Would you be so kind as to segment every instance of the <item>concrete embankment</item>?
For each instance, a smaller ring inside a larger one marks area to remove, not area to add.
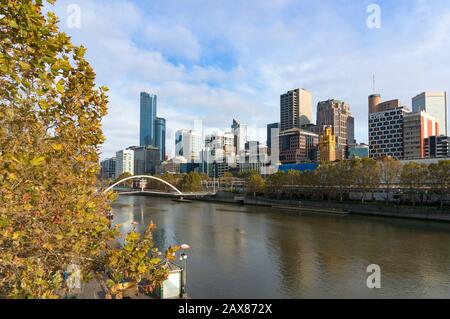
[[[330,201],[303,201],[293,200],[273,199],[262,197],[255,198],[236,194],[220,192],[215,196],[197,200],[234,204],[249,205],[275,208],[285,211],[290,211],[314,213],[338,214],[343,215],[348,214],[374,216],[380,216],[409,219],[450,222],[450,207],[445,207],[441,210],[439,207],[425,206],[416,207],[381,203],[338,202]]]
[[[445,207],[441,209],[435,206],[419,206],[415,207],[402,205],[396,205],[391,203],[373,202],[369,202],[363,203],[351,201],[344,202],[328,201],[306,201],[279,199],[260,197],[245,196],[241,194],[236,194],[224,192],[220,192],[213,196],[204,197],[186,196],[189,200],[231,204],[236,205],[244,205],[275,208],[287,213],[292,212],[299,212],[323,214],[352,215],[382,216],[387,217],[446,222],[450,222],[450,207]],[[174,196],[166,195],[142,194],[138,193],[132,195],[165,197],[172,198]]]

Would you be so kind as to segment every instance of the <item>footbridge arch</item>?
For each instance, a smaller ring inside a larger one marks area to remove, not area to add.
[[[113,184],[103,191],[106,193],[113,189],[116,186],[128,180],[137,179],[144,179],[142,178],[152,179],[163,183],[168,186],[180,195],[183,195],[183,193],[177,188],[171,184],[164,180],[150,175],[138,175],[134,176],[131,176],[123,179]]]

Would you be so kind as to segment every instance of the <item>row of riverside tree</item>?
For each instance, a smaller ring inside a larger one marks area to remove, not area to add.
[[[300,172],[292,170],[285,173],[279,172],[264,179],[257,171],[244,171],[239,173],[237,177],[246,181],[246,192],[254,197],[264,194],[269,197],[283,198],[287,197],[291,199],[301,197],[307,199],[335,199],[341,202],[350,198],[350,192],[360,195],[360,200],[363,204],[366,199],[375,199],[375,193],[385,193],[384,200],[389,201],[393,196],[394,190],[400,190],[409,200],[412,205],[416,205],[417,200],[422,201],[425,193],[439,196],[441,208],[450,192],[450,160],[442,160],[435,164],[421,164],[413,161],[403,165],[399,161],[388,157],[378,160],[367,158],[357,159],[335,162],[324,162],[320,164],[317,170]],[[184,192],[197,192],[202,190],[202,182],[209,179],[205,173],[191,172],[187,174],[173,174],[167,173],[158,176]],[[147,188],[164,189],[171,191],[168,187],[156,181],[147,181]],[[231,173],[227,173],[219,180],[228,181],[235,179]],[[125,173],[116,179],[116,181],[132,175]],[[130,187],[133,181],[128,181]]]
[[[253,194],[257,192],[272,197],[300,197],[312,199],[335,199],[341,201],[349,198],[349,193],[354,192],[360,194],[360,201],[364,202],[368,196],[374,198],[374,192],[384,192],[386,202],[392,197],[394,191],[399,189],[408,197],[410,202],[415,206],[418,199],[422,201],[424,193],[439,195],[441,208],[444,204],[446,198],[450,192],[450,160],[442,160],[435,164],[420,164],[416,162],[410,162],[403,165],[399,161],[389,158],[384,158],[377,161],[373,159],[364,158],[362,159],[354,159],[332,163],[322,163],[317,170],[301,172],[297,171],[279,172],[266,178],[265,185],[254,176],[258,173],[251,174],[247,179],[247,192]]]

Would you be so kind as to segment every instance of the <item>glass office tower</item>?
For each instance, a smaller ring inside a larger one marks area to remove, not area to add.
[[[159,118],[158,116],[155,121],[155,147],[159,148],[160,152],[160,161],[164,161],[165,160],[166,152],[166,120],[163,118]]]
[[[141,92],[140,101],[140,146],[154,146],[156,141],[155,136],[155,128],[157,108],[157,95],[151,94],[145,92]]]
[[[272,142],[272,133],[278,132],[280,125],[279,123],[273,123],[267,125],[267,140],[266,142],[268,149],[269,154],[271,154]],[[278,136],[274,138],[279,138]]]

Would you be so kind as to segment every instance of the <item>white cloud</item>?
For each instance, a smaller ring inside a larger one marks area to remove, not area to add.
[[[191,31],[182,26],[172,25],[170,24],[164,26],[152,24],[145,27],[143,41],[146,41],[146,46],[158,51],[164,52],[169,55],[179,58],[184,58],[190,60],[199,60],[201,53],[201,49],[198,41]]]
[[[367,97],[372,91],[372,74],[376,74],[378,91],[387,99],[399,97],[406,104],[410,104],[410,98],[421,91],[432,89],[448,90],[450,54],[450,7],[447,2],[409,1],[388,2],[379,0],[383,22],[381,30],[368,29],[365,22],[367,17],[366,8],[362,3],[342,6],[338,2],[305,0],[301,2],[284,0],[266,1],[251,0],[238,2],[222,1],[191,1],[188,6],[185,1],[144,2],[91,0],[78,0],[82,14],[81,29],[67,29],[65,25],[66,7],[71,1],[59,0],[56,7],[62,26],[74,39],[75,43],[85,44],[88,49],[88,57],[97,72],[97,83],[110,87],[109,113],[103,122],[107,140],[103,148],[104,156],[112,155],[114,150],[138,143],[139,103],[139,91],[151,91],[158,94],[158,114],[167,118],[168,131],[192,127],[194,119],[203,119],[206,128],[228,129],[233,118],[255,126],[251,131],[253,140],[264,125],[279,120],[279,94],[297,87],[305,87],[313,93],[315,103],[328,98],[338,98],[348,101],[356,118],[356,137],[363,142],[367,137]],[[173,149],[173,140],[168,133],[167,149]]]

